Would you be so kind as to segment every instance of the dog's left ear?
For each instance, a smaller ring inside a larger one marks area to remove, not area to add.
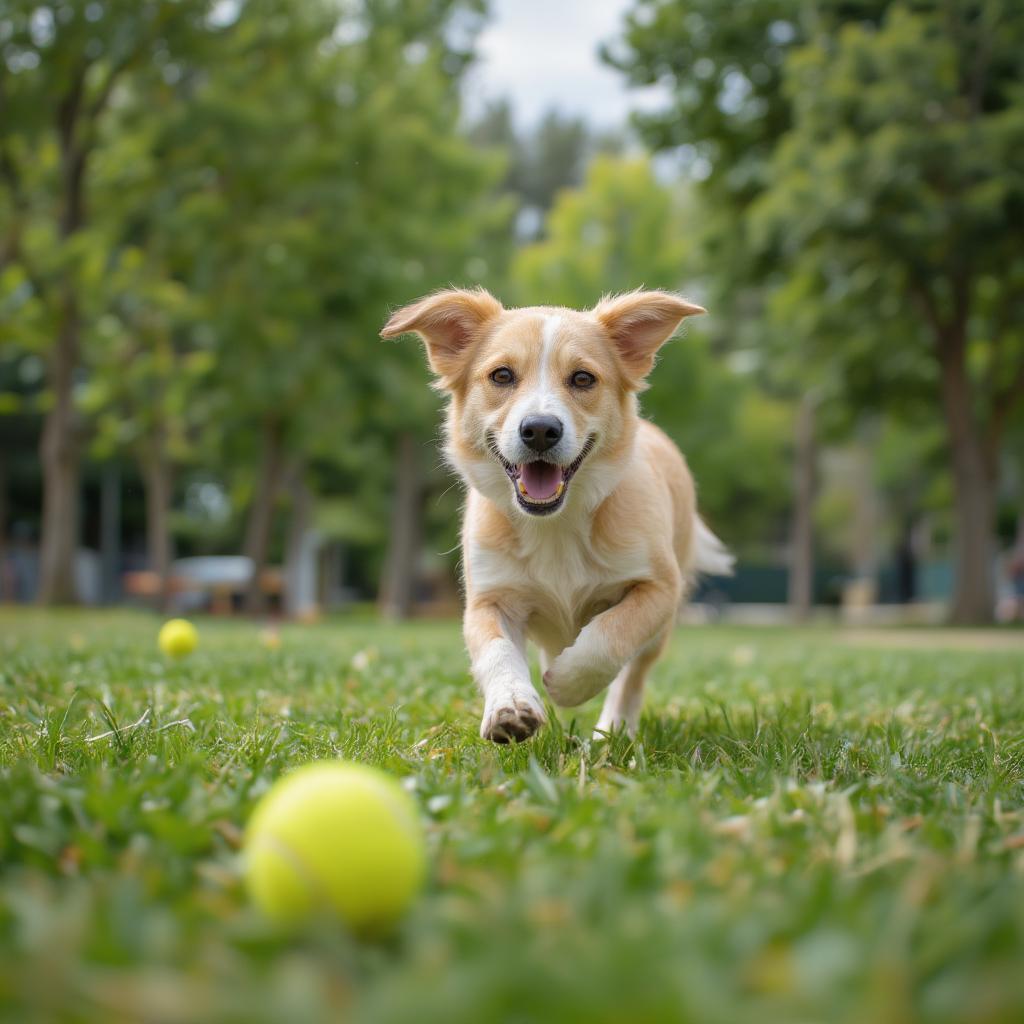
[[[438,375],[440,387],[451,387],[464,366],[466,353],[480,338],[488,324],[502,313],[503,308],[500,302],[483,288],[473,290],[453,289],[432,294],[396,311],[389,319],[380,333],[382,338],[391,339],[409,332],[417,333],[424,339],[430,368]]]
[[[592,311],[608,332],[628,373],[639,383],[651,371],[657,350],[670,338],[684,318],[707,312],[703,308],[669,293],[657,291],[639,291],[604,299]]]

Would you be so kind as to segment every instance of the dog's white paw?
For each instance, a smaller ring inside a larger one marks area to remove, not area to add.
[[[558,706],[569,707],[581,704],[603,691],[614,680],[619,668],[606,657],[590,650],[584,645],[577,643],[562,652],[543,675],[543,682],[552,701]]]
[[[542,705],[536,695],[523,691],[509,691],[486,703],[480,730],[481,737],[500,744],[506,744],[513,741],[522,742],[528,739],[546,723],[546,716]]]

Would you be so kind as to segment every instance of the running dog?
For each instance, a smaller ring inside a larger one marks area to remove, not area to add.
[[[540,650],[545,694],[558,706],[577,706],[608,689],[596,732],[636,731],[646,675],[666,644],[688,586],[697,573],[728,574],[733,558],[697,515],[693,479],[679,450],[662,431],[639,415],[638,398],[658,352],[685,318],[706,311],[668,292],[640,291],[604,299],[589,312],[549,307],[507,309],[485,290],[446,290],[394,312],[381,333],[387,340],[412,331],[422,337],[437,386],[447,394],[446,454],[468,488],[462,534],[465,597],[464,634],[474,677],[485,700],[480,735],[497,743],[526,740],[545,723],[545,707],[531,680],[525,642],[532,640]]]

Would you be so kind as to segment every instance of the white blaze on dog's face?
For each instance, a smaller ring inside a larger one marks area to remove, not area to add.
[[[704,310],[673,295],[659,292],[637,292],[605,300],[589,313],[547,306],[507,310],[485,291],[447,291],[426,298],[394,314],[381,333],[386,339],[413,330],[425,339],[429,363],[451,398],[448,414],[448,452],[457,469],[475,488],[502,506],[536,517],[555,515],[569,502],[592,509],[617,483],[635,428],[636,396],[653,364],[655,353],[685,317]]]

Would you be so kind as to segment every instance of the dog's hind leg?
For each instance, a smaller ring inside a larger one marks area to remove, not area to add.
[[[670,633],[666,630],[628,662],[616,677],[608,689],[600,716],[594,732],[595,740],[622,729],[632,738],[636,733],[643,700],[645,682],[648,672],[661,653]]]

